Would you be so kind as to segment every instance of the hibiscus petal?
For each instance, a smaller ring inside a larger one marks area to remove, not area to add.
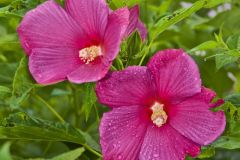
[[[146,41],[145,40],[147,36],[147,29],[144,24],[144,23],[139,20],[137,26],[137,30],[139,31],[142,41]]]
[[[31,55],[32,49],[37,48],[52,48],[61,47],[80,48],[84,46],[88,42],[83,34],[82,30],[72,18],[66,13],[64,9],[59,6],[58,4],[51,0],[40,5],[35,9],[32,10],[25,15],[20,25],[17,29],[22,46],[25,50],[28,55]]]
[[[206,103],[210,103],[209,106],[210,108],[214,108],[219,106],[223,104],[224,102],[224,100],[222,99],[218,99],[215,103],[211,103],[214,98],[215,98],[216,94],[214,91],[208,88],[204,87],[202,87],[202,90],[200,94],[198,94],[198,97],[203,99]]]
[[[209,110],[209,104],[204,101],[203,99],[199,98],[199,95],[197,95],[194,97],[189,98],[182,102],[176,105],[172,106],[169,107],[168,116],[169,114],[169,123],[178,131],[183,135],[188,138],[197,143],[203,145],[207,145],[212,142],[218,137],[222,134],[225,128],[226,120],[225,115],[223,111],[213,112]]]
[[[92,82],[97,81],[101,79],[106,75],[108,71],[111,66],[111,62],[103,60],[105,59],[99,59],[92,63],[86,64],[84,64],[80,66],[75,70],[67,76],[68,80],[74,83],[79,83],[77,84],[88,82]]]
[[[133,33],[131,32],[134,32],[138,23],[139,17],[139,6],[137,5],[133,7],[134,8],[129,9],[130,13],[129,20],[129,24],[126,30],[125,35],[127,37]]]
[[[126,30],[124,37],[126,37],[126,38],[132,34],[137,28],[138,30],[143,41],[144,41],[147,35],[147,30],[143,23],[140,21],[139,16],[139,6],[137,5],[136,4],[133,8],[129,9],[130,13],[129,22],[129,24]]]
[[[108,20],[108,25],[105,33],[104,40],[104,48],[106,55],[106,56],[110,61],[114,59],[115,59],[118,54],[120,47],[121,42],[124,34],[129,23],[129,12],[128,8],[124,7],[126,8],[122,8],[115,11],[110,14]]]
[[[123,160],[138,160],[138,156],[140,151],[147,125],[146,121],[144,121],[146,112],[143,111],[141,106],[129,106],[127,107],[115,108],[111,111],[103,115],[100,126],[100,142],[102,147],[103,157],[104,160],[116,160],[114,159]]]
[[[66,9],[69,14],[77,21],[88,35],[91,40],[100,42],[103,38],[107,25],[108,21],[109,9],[105,1],[106,0],[66,0]]]
[[[167,50],[161,51],[156,54],[149,62],[147,66],[155,77],[158,89],[159,95],[162,100],[174,102],[176,101],[180,101],[187,97],[192,96],[197,93],[201,92],[201,82],[198,68],[193,59],[189,56],[182,50],[169,49]]]
[[[81,62],[78,56],[78,51],[73,49],[65,48],[48,48],[50,49],[44,48],[38,48],[40,49],[35,49],[33,50],[29,60],[29,68],[32,75],[37,82],[41,84],[50,84],[59,82],[65,80],[68,73],[72,72],[74,69],[79,67],[81,63]]]
[[[117,71],[112,73],[102,80],[97,83],[96,90],[97,95],[100,102],[101,103],[107,105],[111,107],[115,107],[133,105],[144,105],[148,103],[148,102],[152,100],[149,98],[155,98],[156,96],[155,86],[154,81],[151,76],[147,68],[145,67],[139,67],[135,66],[133,67],[129,67],[126,69],[122,71]]]
[[[140,153],[139,160],[184,160],[187,153],[193,157],[197,156],[200,152],[200,147],[196,144],[190,140],[189,140],[180,134],[174,129],[170,126],[169,125],[165,125],[159,128],[149,124]]]

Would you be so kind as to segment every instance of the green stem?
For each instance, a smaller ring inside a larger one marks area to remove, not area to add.
[[[116,59],[118,63],[120,66],[121,71],[123,68],[124,70],[124,66],[121,59],[118,57]]]
[[[44,99],[37,95],[35,95],[36,99],[38,99],[41,103],[45,104],[48,109],[58,118],[60,122],[65,123],[64,119],[59,115],[55,109],[44,100]]]
[[[100,118],[98,112],[96,104],[94,104],[94,108],[97,116],[97,122],[99,123],[100,122]]]
[[[111,67],[112,70],[117,71],[118,70],[113,64]]]
[[[99,157],[103,158],[102,157],[102,155],[98,152],[94,150],[90,147],[87,145],[83,144],[83,148],[84,147],[91,152]]]

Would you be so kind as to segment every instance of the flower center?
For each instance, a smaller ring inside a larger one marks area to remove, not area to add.
[[[101,48],[98,46],[90,46],[92,47],[88,47],[80,50],[79,53],[79,58],[86,64],[88,64],[94,60],[95,60],[95,58],[101,55],[102,55]]]
[[[165,105],[157,102],[155,102],[152,106],[151,108],[152,112],[151,119],[154,124],[158,127],[160,127],[164,124],[166,123],[168,117],[166,113],[163,108],[164,106]]]

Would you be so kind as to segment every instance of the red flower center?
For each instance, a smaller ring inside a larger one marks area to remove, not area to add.
[[[97,57],[102,55],[101,47],[99,46],[91,46],[80,50],[79,53],[79,58],[86,64],[88,64],[96,59]]]
[[[164,104],[163,104],[156,102],[151,106],[151,107],[152,112],[151,119],[154,124],[158,127],[160,127],[164,124],[166,123],[168,117],[165,111],[164,110]]]

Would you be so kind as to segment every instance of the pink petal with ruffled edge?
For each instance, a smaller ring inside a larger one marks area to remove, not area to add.
[[[159,128],[152,125],[149,125],[147,130],[141,150],[139,158],[139,160],[184,160],[187,154],[191,155],[193,157],[197,156],[200,152],[200,147],[195,143],[190,140],[189,140],[180,134],[174,129],[170,126],[168,125],[164,125],[164,126]]]
[[[103,115],[100,126],[100,142],[102,147],[103,157],[104,160],[138,160],[139,153],[141,148],[147,126],[146,119],[146,112],[142,109],[145,107],[137,106],[126,106],[128,107],[115,108],[111,111]]]
[[[214,98],[215,98],[216,94],[214,91],[208,88],[204,87],[202,87],[202,90],[200,94],[198,94],[199,98],[203,98],[201,99],[205,100],[206,103],[209,103],[208,107],[209,106],[210,108],[214,108],[219,106],[223,104],[224,102],[224,100],[222,99],[218,99],[216,102],[212,103],[211,103]]]
[[[113,72],[105,78],[97,83],[96,89],[96,93],[100,102],[111,107],[115,107],[133,105],[144,105],[156,97],[157,93],[155,90],[155,86],[154,81],[151,76],[150,73],[146,67],[140,67],[134,66],[136,67],[129,67],[126,69],[122,71]]]
[[[55,48],[59,47],[64,48],[64,47],[73,48],[81,48],[85,46],[88,42],[85,35],[79,25],[67,14],[63,8],[56,3],[54,1],[50,0],[38,6],[37,8],[32,10],[25,15],[20,25],[17,29],[22,46],[25,50],[28,55],[31,55],[32,49],[37,48]]]
[[[81,64],[81,62],[78,56],[78,50],[74,49],[64,48],[48,48],[50,49],[44,48],[40,48],[36,49],[33,49],[31,54],[29,58],[29,68],[32,75],[36,81],[40,84],[50,84],[62,81],[66,79],[66,75],[70,73],[76,68],[78,68]]]
[[[104,37],[104,41],[103,45],[106,58],[110,61],[114,60],[118,54],[120,47],[121,42],[124,34],[129,23],[129,13],[128,8],[121,8],[123,9],[119,9],[111,13],[108,18],[108,24]]]
[[[135,30],[138,30],[140,34],[142,40],[144,41],[146,38],[147,34],[147,30],[146,28],[139,18],[139,7],[140,6],[136,5],[135,6],[129,9],[130,13],[129,22],[130,22],[126,30],[124,37],[126,37],[126,38],[132,34]]]
[[[168,111],[169,119],[169,123],[178,131],[183,135],[188,138],[197,143],[203,145],[207,145],[212,142],[223,133],[224,129],[225,129],[226,121],[225,115],[223,111],[213,112],[209,110],[209,104],[201,98],[199,98],[199,95],[195,95],[197,96],[191,97],[178,104],[171,106],[170,105]]]
[[[161,100],[166,101],[177,102],[201,92],[201,82],[198,68],[196,64],[191,57],[186,54],[183,50],[168,49],[168,50],[161,51],[152,57],[147,66],[151,72],[154,76],[156,80],[159,96]]]
[[[103,40],[104,34],[107,26],[108,20],[109,11],[110,11],[105,1],[106,0],[66,0],[66,9],[69,14],[75,19],[88,35],[88,38],[97,43],[98,43]]]

